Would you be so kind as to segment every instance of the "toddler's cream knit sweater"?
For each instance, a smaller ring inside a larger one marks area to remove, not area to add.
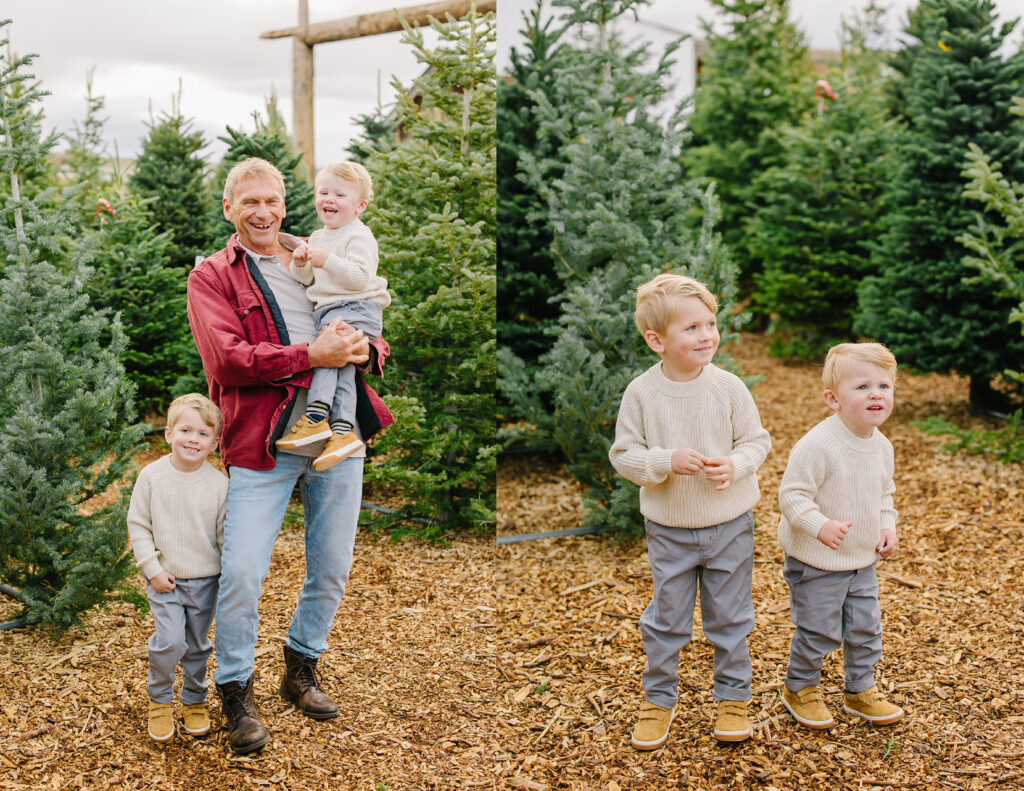
[[[329,254],[323,267],[317,268],[308,263],[302,267],[292,263],[288,269],[298,281],[308,287],[306,293],[317,309],[342,300],[373,300],[386,309],[391,301],[387,281],[377,275],[378,261],[378,246],[370,229],[358,218],[337,229],[319,229],[310,236],[308,244],[311,248],[328,250]]]
[[[861,438],[848,429],[838,415],[832,415],[816,425],[793,446],[779,491],[779,502],[782,516],[778,527],[778,538],[785,552],[805,564],[827,571],[844,571],[864,568],[877,561],[876,549],[882,529],[896,530],[897,512],[894,507],[894,457],[891,442],[876,428],[869,438]],[[816,539],[820,528],[830,519],[853,523],[839,549],[834,551]]]
[[[645,517],[668,527],[701,528],[730,521],[753,507],[760,497],[756,473],[770,449],[770,436],[762,425],[753,399],[746,385],[736,376],[713,365],[706,365],[695,379],[685,383],[667,379],[659,362],[633,380],[624,391],[618,415],[615,439],[608,456],[619,474],[640,486],[640,510]],[[728,487],[720,491],[702,475],[677,475],[670,470],[673,451],[686,446],[708,457],[732,457],[736,476]]]

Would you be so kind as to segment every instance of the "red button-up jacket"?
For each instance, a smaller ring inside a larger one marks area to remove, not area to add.
[[[187,311],[192,333],[202,360],[211,398],[224,414],[220,448],[223,464],[258,470],[274,469],[274,442],[283,434],[289,411],[299,388],[308,388],[312,376],[307,344],[289,344],[284,322],[270,288],[233,235],[227,247],[194,267],[187,280]],[[387,408],[359,374],[357,378],[357,419],[364,440],[394,420]],[[372,343],[371,372],[381,376],[389,348],[382,337]]]

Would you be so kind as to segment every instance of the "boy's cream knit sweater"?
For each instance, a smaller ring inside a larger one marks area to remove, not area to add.
[[[688,382],[676,382],[665,377],[660,362],[633,380],[624,391],[618,415],[614,442],[608,454],[617,472],[640,486],[640,510],[645,517],[668,527],[701,528],[730,521],[753,507],[760,497],[756,473],[770,449],[770,436],[762,426],[754,401],[746,385],[736,376],[713,365],[705,366],[698,377]],[[694,476],[671,473],[671,453],[685,446],[709,457],[732,457],[736,477],[726,489],[720,491],[700,473]]]
[[[785,552],[805,564],[827,571],[844,571],[865,568],[877,560],[876,550],[882,529],[896,530],[897,512],[893,505],[894,481],[894,457],[891,443],[877,428],[869,438],[860,438],[847,428],[838,415],[832,415],[815,426],[793,446],[779,491],[779,502],[782,516],[778,527],[778,538]],[[818,532],[828,519],[853,523],[839,549],[834,551],[816,539]]]
[[[136,562],[148,580],[165,570],[177,578],[188,579],[219,575],[228,484],[228,477],[207,462],[194,472],[181,472],[172,466],[168,455],[144,467],[140,473],[133,489],[127,518],[129,534]]]

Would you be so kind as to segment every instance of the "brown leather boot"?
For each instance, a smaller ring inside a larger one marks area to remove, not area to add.
[[[216,685],[222,704],[222,713],[230,729],[229,741],[232,751],[237,754],[245,754],[261,749],[270,739],[268,732],[259,720],[254,698],[253,688],[254,676],[250,677],[244,684],[237,682]]]
[[[280,696],[286,701],[295,703],[302,712],[313,719],[323,720],[339,717],[337,705],[320,687],[320,678],[317,668],[317,659],[308,658],[284,646],[285,670],[279,690]]]

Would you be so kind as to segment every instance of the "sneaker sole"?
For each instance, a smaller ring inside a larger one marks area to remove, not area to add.
[[[204,729],[196,730],[190,729],[182,725],[182,730],[186,733],[192,736],[201,736],[206,735],[210,733],[211,728],[212,727],[208,726]]]
[[[748,727],[745,731],[723,731],[715,730],[713,733],[715,740],[726,742],[735,742],[747,740],[752,736],[752,729]]]
[[[316,471],[323,471],[328,469],[352,455],[362,447],[362,442],[357,445],[351,446],[335,452],[329,455],[322,455],[315,460],[313,466]]]
[[[784,706],[797,722],[809,728],[817,730],[829,728],[835,724],[835,720],[831,719],[824,721],[819,721],[809,720],[798,715],[790,705],[784,696],[780,696]]]
[[[872,724],[877,725],[886,725],[893,724],[901,720],[905,716],[905,712],[901,708],[898,713],[881,717],[873,717],[850,707],[844,704],[843,708],[846,713],[863,719]]]
[[[651,742],[640,742],[631,736],[631,743],[634,748],[641,751],[647,751],[656,749],[664,745],[668,737],[670,728],[674,718],[674,709],[670,716],[669,722],[664,735],[658,740]]]
[[[310,435],[296,440],[279,440],[275,442],[275,447],[279,449],[292,449],[306,446],[322,440],[329,439],[333,432],[329,429],[314,435]]]
[[[163,743],[168,741],[172,739],[175,732],[173,726],[170,733],[165,736],[161,737],[156,736],[152,732],[147,729],[149,737],[154,741],[159,743]]]

